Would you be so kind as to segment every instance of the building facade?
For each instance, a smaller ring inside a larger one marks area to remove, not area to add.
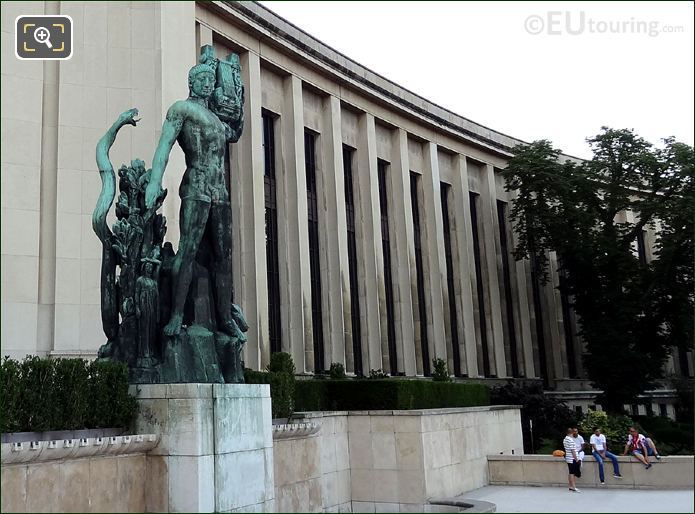
[[[251,323],[244,361],[249,368],[263,368],[273,351],[291,352],[299,374],[321,372],[337,361],[351,374],[368,374],[372,368],[403,376],[428,376],[433,358],[444,358],[455,376],[485,379],[521,378],[543,380],[548,388],[573,392],[570,403],[584,408],[593,401],[582,365],[583,348],[569,301],[558,291],[557,257],[551,255],[551,283],[540,284],[529,261],[515,261],[511,254],[517,238],[508,220],[512,198],[500,174],[518,140],[474,123],[412,93],[338,53],[260,5],[250,2],[44,2],[2,3],[2,352],[7,355],[93,356],[104,341],[99,308],[100,244],[91,227],[91,216],[101,185],[94,159],[95,144],[121,111],[137,106],[143,118],[136,128],[122,130],[110,156],[115,167],[139,156],[149,167],[167,107],[188,95],[186,76],[202,45],[212,44],[217,54],[239,53],[245,87],[245,128],[241,140],[231,147],[229,161],[233,216],[234,297]],[[73,57],[69,61],[21,62],[13,56],[14,18],[21,14],[70,14],[75,28]],[[169,221],[167,238],[176,246],[179,202],[176,192],[185,167],[179,147],[173,151],[163,182],[170,192],[163,210]],[[675,354],[667,365],[670,373],[692,376],[691,359]],[[635,246],[641,257],[651,259],[655,235],[647,230]],[[672,409],[668,394],[663,404]]]

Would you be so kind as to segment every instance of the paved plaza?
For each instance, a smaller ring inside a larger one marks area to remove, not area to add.
[[[693,512],[694,490],[649,490],[584,488],[581,493],[572,493],[563,487],[494,486],[487,486],[465,494],[465,498],[481,500],[496,503],[497,512],[551,512],[555,513],[570,512],[624,512],[628,513],[647,512]]]

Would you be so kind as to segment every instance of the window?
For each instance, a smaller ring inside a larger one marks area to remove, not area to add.
[[[280,305],[279,269],[278,256],[278,236],[276,190],[275,157],[274,120],[271,114],[267,112],[262,112],[263,130],[264,172],[265,216],[266,255],[267,267],[268,297],[269,332],[270,353],[281,352],[281,328]]]
[[[441,197],[443,221],[444,242],[449,310],[450,330],[452,342],[452,356],[454,363],[454,376],[462,376],[461,370],[460,345],[458,329],[454,270],[451,237],[451,229],[449,207],[450,185],[442,182],[441,185]]]
[[[320,268],[319,245],[319,235],[317,197],[315,149],[315,135],[305,128],[305,160],[308,214],[308,226],[310,269],[312,319],[312,327],[314,358],[314,370],[316,374],[325,370],[324,359],[324,349]]]
[[[384,275],[387,317],[387,329],[388,351],[391,376],[398,374],[397,363],[397,353],[395,331],[394,307],[392,274],[390,248],[387,190],[387,178],[386,174],[389,163],[380,159],[377,164],[378,172],[379,197],[380,201],[382,245],[384,268]]]
[[[645,231],[643,230],[638,233],[637,238],[637,244],[638,256],[639,262],[643,265],[647,265],[647,257],[645,239]]]
[[[569,378],[578,378],[575,353],[575,341],[572,323],[570,303],[569,296],[567,290],[567,271],[562,267],[562,262],[559,258],[559,267],[558,271],[560,298],[561,298],[561,307],[563,319],[563,325]]]
[[[515,328],[511,275],[509,263],[509,254],[506,217],[507,203],[497,200],[497,207],[502,265],[506,320],[505,327],[505,346],[509,356],[509,363],[511,366],[512,377],[519,377],[519,370],[517,350],[517,342]]]
[[[355,218],[355,208],[354,187],[352,164],[355,150],[343,144],[343,156],[347,234],[351,313],[353,354],[354,362],[354,373],[359,376],[364,374],[362,364],[361,329],[359,295]]]
[[[658,404],[660,416],[663,417],[668,417],[667,406],[665,403],[660,403]]]
[[[530,262],[531,272],[531,281],[534,312],[536,336],[538,350],[539,366],[538,375],[543,381],[544,387],[548,387],[549,383],[547,371],[547,361],[545,348],[544,327],[543,316],[540,281],[537,262],[532,251],[531,254]]]
[[[431,375],[428,343],[426,301],[422,253],[419,206],[418,195],[419,177],[417,173],[410,172],[410,186],[414,235],[414,244],[416,263],[416,279],[418,304],[419,327],[423,375],[427,376]]]
[[[484,286],[483,282],[480,241],[478,225],[477,207],[477,203],[479,195],[473,192],[469,192],[473,246],[476,283],[476,288],[479,317],[480,336],[481,338],[483,373],[485,377],[490,377],[490,359],[487,336],[487,327],[485,307]]]

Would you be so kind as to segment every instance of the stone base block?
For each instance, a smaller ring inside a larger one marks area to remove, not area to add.
[[[265,384],[157,384],[133,386],[140,408],[136,425],[138,429],[147,427],[152,433],[160,434],[160,445],[147,456],[161,469],[167,471],[167,501],[156,501],[160,509],[168,505],[168,512],[272,512],[274,508],[273,446],[269,386]]]

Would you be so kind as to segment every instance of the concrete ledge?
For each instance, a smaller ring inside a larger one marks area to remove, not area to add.
[[[591,455],[586,455],[582,467],[582,476],[576,480],[579,487],[597,487],[639,489],[693,489],[695,482],[693,466],[694,456],[667,456],[658,461],[651,459],[653,466],[648,470],[633,457],[619,455],[618,460],[622,479],[613,478],[613,470],[611,461],[604,461],[605,485],[600,484],[598,469],[598,464]],[[567,467],[564,459],[547,455],[487,455],[490,485],[565,486],[567,479]]]
[[[17,443],[2,443],[1,460],[2,465],[23,464],[34,462],[42,462],[66,459],[76,459],[104,455],[121,455],[147,453],[159,443],[159,436],[155,434],[140,434],[136,435],[43,441],[37,441]]]

